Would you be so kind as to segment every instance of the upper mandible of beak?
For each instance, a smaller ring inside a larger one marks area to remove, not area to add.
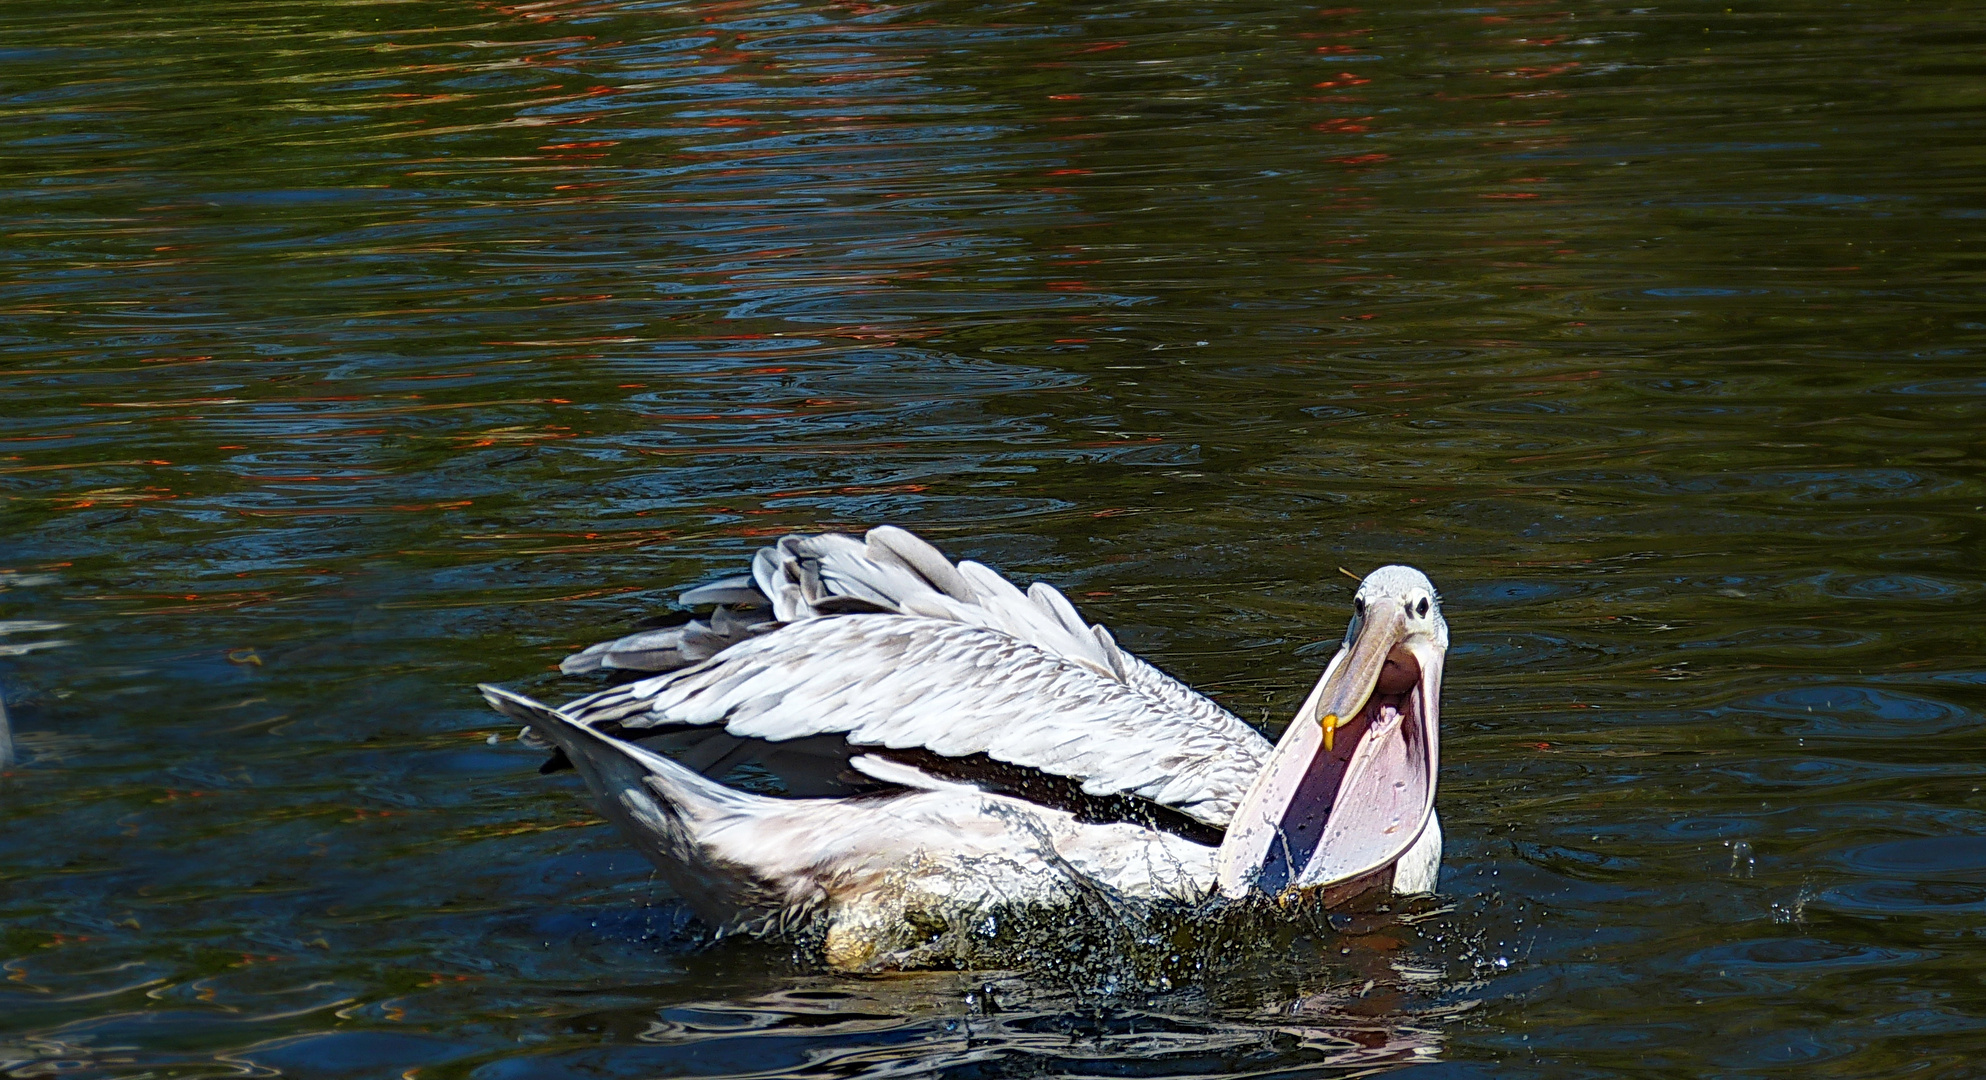
[[[1312,708],[1323,729],[1325,749],[1333,749],[1335,729],[1356,716],[1363,709],[1377,685],[1393,648],[1407,636],[1407,617],[1404,603],[1391,597],[1369,601],[1355,637],[1346,647],[1341,660],[1334,665]]]

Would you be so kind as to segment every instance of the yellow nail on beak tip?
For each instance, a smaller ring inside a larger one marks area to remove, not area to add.
[[[1334,749],[1334,741],[1335,731],[1340,722],[1339,717],[1333,713],[1327,713],[1320,719],[1323,730],[1324,746],[1327,751]]]

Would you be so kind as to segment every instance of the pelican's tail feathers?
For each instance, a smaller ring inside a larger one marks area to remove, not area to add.
[[[714,848],[710,837],[727,826],[766,813],[780,801],[723,786],[670,759],[601,732],[559,710],[498,687],[483,685],[479,689],[495,710],[525,724],[531,733],[569,758],[603,813],[657,865],[679,894],[704,917],[719,925],[735,925],[764,911],[768,884]]]
[[[666,757],[601,732],[555,708],[489,684],[478,687],[496,711],[524,723],[538,740],[564,751],[598,797],[630,784],[645,790],[652,789],[667,800],[674,817],[698,820],[719,818],[751,810],[768,798],[724,786]]]

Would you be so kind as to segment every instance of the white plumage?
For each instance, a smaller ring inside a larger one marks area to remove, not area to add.
[[[995,905],[1065,903],[1076,889],[1102,885],[1131,896],[1188,898],[1298,882],[1299,862],[1345,863],[1351,871],[1308,886],[1362,887],[1394,881],[1431,889],[1440,836],[1432,815],[1432,738],[1446,630],[1423,577],[1411,569],[1383,599],[1411,625],[1416,598],[1433,653],[1401,629],[1358,669],[1369,683],[1348,708],[1376,731],[1426,722],[1426,731],[1383,746],[1347,743],[1333,764],[1307,735],[1312,762],[1269,768],[1284,753],[1232,714],[1124,650],[1046,583],[1023,592],[980,563],[953,563],[907,531],[881,526],[865,536],[789,536],[757,553],[752,573],[684,592],[685,606],[717,605],[709,616],[595,645],[564,662],[569,674],[606,669],[644,676],[553,709],[488,686],[493,706],[527,723],[527,737],[576,766],[604,812],[657,863],[685,899],[717,924],[769,929],[824,915],[828,962],[847,968],[920,963],[945,928]],[[1335,853],[1289,852],[1290,837],[1315,845],[1323,814],[1335,830],[1377,828],[1332,805],[1340,786],[1362,793],[1365,773],[1376,767],[1410,770],[1425,764],[1426,812],[1391,815],[1398,837],[1355,837]],[[1251,848],[1257,866],[1221,869],[1245,843],[1220,838],[1243,804],[1277,836],[1287,868]],[[743,792],[718,781],[744,763],[758,764],[784,783],[787,798]],[[1387,690],[1379,662],[1414,664],[1408,649],[1433,657],[1431,682],[1416,671],[1413,691]]]

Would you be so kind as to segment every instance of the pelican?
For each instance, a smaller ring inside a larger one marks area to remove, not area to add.
[[[525,724],[522,739],[554,754],[541,771],[576,768],[602,814],[645,853],[697,914],[720,927],[768,932],[821,923],[823,959],[838,970],[881,970],[929,963],[942,935],[1003,907],[1068,905],[1099,885],[1125,897],[1187,900],[1315,895],[1331,905],[1371,891],[1424,892],[1435,888],[1443,840],[1435,810],[1440,689],[1449,633],[1431,582],[1410,566],[1384,566],[1361,580],[1342,644],[1277,744],[1213,702],[1120,647],[1049,584],[1022,590],[976,561],[952,562],[912,533],[885,525],[864,535],[790,535],[756,553],[750,572],[682,592],[684,613],[566,658],[564,673],[609,672],[629,680],[555,708],[491,685],[480,687],[493,708]],[[775,795],[723,783],[743,773]]]

